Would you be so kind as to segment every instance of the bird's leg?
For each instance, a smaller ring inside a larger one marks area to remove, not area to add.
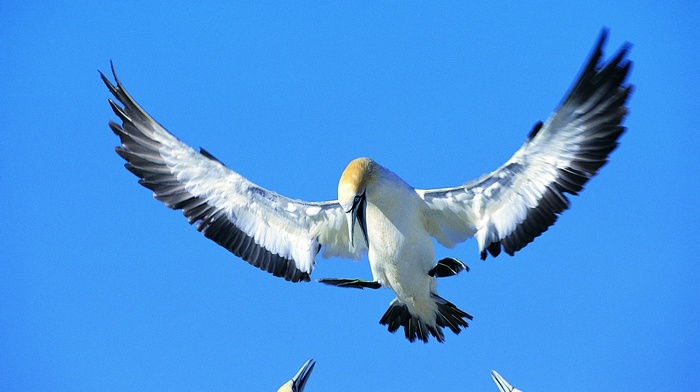
[[[359,279],[353,279],[331,278],[325,278],[317,280],[318,282],[339,287],[346,287],[364,289],[364,288],[377,289],[381,287],[381,284],[375,281],[367,281]]]
[[[437,265],[428,272],[430,276],[437,277],[445,277],[452,276],[457,274],[463,270],[469,271],[469,268],[464,263],[457,259],[453,258],[445,258],[438,261]]]

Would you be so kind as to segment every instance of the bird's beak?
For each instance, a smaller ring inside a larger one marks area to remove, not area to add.
[[[315,365],[315,361],[313,359],[309,359],[302,367],[296,375],[292,378],[293,386],[293,391],[298,392],[302,392],[309,377]]]
[[[491,375],[494,381],[497,385],[499,389],[500,392],[512,392],[516,390],[498,373],[494,370],[491,370]]]
[[[366,221],[366,190],[355,197],[351,210],[346,212],[352,214],[348,221],[350,237],[350,243],[354,248],[354,236],[355,222],[358,222],[364,239],[367,246],[369,249]]]

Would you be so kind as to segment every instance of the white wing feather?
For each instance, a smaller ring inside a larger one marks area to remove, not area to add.
[[[228,168],[206,151],[197,152],[168,132],[139,107],[124,89],[115,74],[116,88],[102,75],[103,80],[122,107],[110,100],[113,110],[122,120],[122,126],[110,121],[110,127],[120,137],[122,145],[115,150],[127,161],[126,167],[140,178],[140,184],[154,191],[154,196],[173,209],[181,209],[191,224],[197,223],[197,229],[213,240],[253,265],[291,281],[309,280],[319,249],[324,248],[323,257],[339,256],[358,259],[367,250],[362,247],[362,241],[355,241],[357,248],[350,248],[345,214],[337,201],[307,202],[288,198],[258,186]]]
[[[633,87],[624,84],[631,65],[625,58],[629,48],[626,44],[607,65],[601,67],[602,47],[608,35],[604,30],[590,59],[570,92],[556,111],[545,123],[536,125],[523,146],[500,169],[459,187],[416,191],[426,202],[430,233],[443,245],[450,246],[473,236],[478,242],[481,257],[485,259],[487,251],[496,257],[502,248],[510,255],[521,249],[555,222],[558,215],[570,205],[564,193],[577,194],[588,180],[607,162],[609,153],[615,149],[624,128],[621,124],[627,113],[626,102]]]

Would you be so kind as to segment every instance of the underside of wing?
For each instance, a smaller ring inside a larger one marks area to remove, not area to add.
[[[619,138],[625,129],[621,124],[628,111],[625,105],[633,87],[625,83],[632,63],[626,57],[630,46],[625,44],[613,59],[602,66],[602,49],[608,33],[605,29],[601,34],[593,53],[572,88],[559,107],[544,124],[538,123],[530,133],[524,145],[500,168],[460,187],[418,191],[424,199],[433,218],[434,236],[442,243],[440,236],[460,240],[473,236],[477,239],[482,260],[489,254],[496,256],[503,250],[511,255],[531,242],[555,222],[559,214],[570,206],[566,193],[576,195],[607,161],[610,153],[617,147]]]
[[[101,73],[103,81],[121,105],[110,99],[111,108],[122,121],[122,125],[113,122],[109,124],[114,133],[120,137],[121,145],[115,150],[126,162],[125,167],[139,178],[139,183],[154,192],[154,197],[172,209],[180,209],[191,224],[206,236],[252,265],[292,282],[307,281],[314,266],[316,256],[324,246],[324,257],[336,256],[358,258],[365,249],[350,247],[344,213],[337,202],[308,202],[293,200],[257,186],[225,166],[205,150],[197,152],[172,135],[141,109],[125,90],[115,74],[116,87]]]

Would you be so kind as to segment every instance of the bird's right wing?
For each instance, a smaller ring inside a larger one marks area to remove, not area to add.
[[[198,152],[176,138],[140,108],[123,87],[113,70],[116,87],[100,72],[102,79],[110,91],[123,107],[110,99],[109,103],[115,113],[122,121],[122,125],[110,122],[110,128],[120,137],[121,145],[115,150],[126,162],[126,168],[140,178],[139,183],[154,192],[154,197],[172,209],[181,209],[189,221],[204,235],[256,267],[293,282],[309,281],[316,257],[323,246],[323,257],[339,256],[358,259],[366,251],[360,238],[355,240],[356,248],[350,246],[345,214],[337,201],[309,202],[291,199],[258,186],[228,168],[205,150]]]
[[[617,147],[619,138],[624,131],[623,121],[628,112],[626,103],[633,87],[625,82],[632,63],[626,58],[629,48],[626,44],[608,63],[602,63],[602,50],[608,31],[603,30],[591,57],[571,90],[557,109],[544,124],[540,123],[532,130],[524,144],[504,165],[487,175],[458,187],[417,191],[426,203],[431,233],[444,245],[449,246],[473,236],[478,242],[481,259],[486,258],[487,252],[497,257],[503,247],[506,253],[512,255],[532,241],[556,221],[559,214],[570,206],[565,193],[576,195],[607,161],[610,153]]]

